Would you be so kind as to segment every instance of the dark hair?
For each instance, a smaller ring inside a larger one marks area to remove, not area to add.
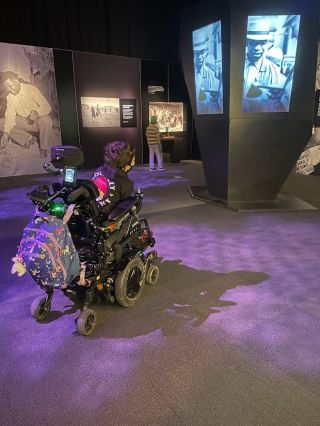
[[[135,154],[135,151],[130,143],[122,141],[113,141],[105,146],[104,151],[105,161],[110,165],[119,169],[121,169],[127,165],[131,164],[133,158]]]

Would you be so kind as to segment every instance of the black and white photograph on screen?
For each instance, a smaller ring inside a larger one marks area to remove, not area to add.
[[[222,67],[222,54],[221,31],[221,20],[204,27],[194,30],[192,35],[193,41],[194,67],[195,90],[196,108],[197,114],[223,114],[223,90]]]
[[[242,103],[242,111],[255,113],[264,112],[288,112],[290,107],[290,102],[293,82],[299,31],[300,19],[300,15],[269,15],[267,16],[249,16],[247,26],[246,45]]]
[[[120,127],[120,111],[119,98],[88,97],[81,97],[81,101],[82,119],[83,127]]]
[[[37,47],[4,43],[0,43],[0,177],[35,174],[44,173],[42,165],[50,156],[51,145],[61,145],[60,128],[54,66],[53,51],[49,48]]]
[[[149,122],[152,116],[157,116],[157,123],[159,127],[160,132],[183,132],[183,103],[179,102],[149,102]]]

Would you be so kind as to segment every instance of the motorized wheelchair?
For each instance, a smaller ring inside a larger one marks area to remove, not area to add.
[[[83,153],[79,148],[64,146],[53,146],[51,150],[51,162],[44,165],[45,169],[50,173],[57,174],[63,170],[64,178],[62,183],[56,182],[52,184],[52,193],[47,185],[40,185],[35,189],[27,194],[39,210],[61,218],[70,206],[73,206],[72,214],[67,223],[81,263],[80,275],[74,279],[65,289],[58,288],[69,297],[79,304],[81,312],[76,321],[77,330],[82,335],[91,335],[96,325],[97,315],[91,304],[99,302],[106,302],[113,303],[117,301],[121,306],[128,307],[133,306],[140,296],[145,284],[155,284],[159,277],[159,268],[156,262],[157,254],[155,250],[144,253],[149,248],[156,244],[146,219],[139,219],[138,214],[141,208],[143,195],[140,189],[132,196],[118,203],[105,218],[101,214],[96,199],[99,195],[98,189],[92,181],[76,178],[77,169],[83,162]],[[38,321],[45,319],[50,312],[55,286],[40,286],[46,292],[46,297],[39,297],[34,300],[30,308],[31,315]]]

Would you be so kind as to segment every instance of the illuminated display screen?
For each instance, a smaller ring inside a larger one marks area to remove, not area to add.
[[[73,183],[75,179],[75,170],[70,168],[67,168],[65,172],[65,181],[71,183]]]
[[[157,123],[159,127],[159,132],[183,132],[183,103],[179,102],[149,102],[149,122],[152,116],[157,116]]]
[[[242,112],[288,112],[290,107],[290,101],[293,82],[297,46],[299,31],[300,15],[279,15],[271,16],[249,16],[247,26],[246,47],[242,99]]]
[[[222,54],[221,31],[221,21],[217,21],[204,27],[194,30],[192,34],[193,42],[194,66],[195,95],[196,103],[196,110],[197,114],[223,114],[223,90],[222,67]]]

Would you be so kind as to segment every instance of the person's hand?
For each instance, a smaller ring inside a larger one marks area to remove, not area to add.
[[[5,148],[9,140],[9,136],[8,133],[3,133],[3,134],[0,140],[0,146],[1,148]]]
[[[38,112],[36,110],[32,110],[30,113],[29,118],[32,120],[34,120],[38,118],[39,116]]]

